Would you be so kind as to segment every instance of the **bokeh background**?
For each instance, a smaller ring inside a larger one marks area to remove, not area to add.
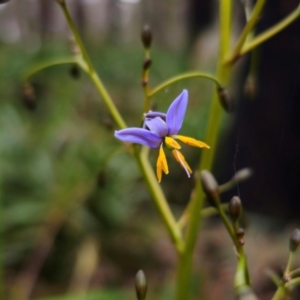
[[[0,4],[0,157],[2,244],[1,288],[4,299],[14,300],[37,299],[104,299],[135,299],[134,276],[139,269],[145,270],[149,284],[148,299],[172,299],[176,266],[176,254],[154,208],[136,164],[112,135],[116,127],[93,85],[85,75],[70,65],[57,66],[43,70],[31,79],[36,96],[29,100],[22,97],[23,76],[29,69],[46,61],[71,55],[72,40],[62,13],[55,0],[12,0],[5,4]],[[262,299],[269,299],[275,288],[264,272],[268,267],[282,272],[288,253],[288,237],[292,229],[300,224],[300,20],[256,50],[252,64],[248,55],[237,63],[230,87],[236,110],[224,119],[214,172],[220,184],[228,181],[237,169],[252,167],[253,177],[224,195],[224,203],[237,194],[241,197],[246,210],[244,225],[247,229],[246,246],[254,288]],[[214,72],[218,47],[218,1],[204,0],[69,0],[68,4],[88,50],[101,78],[130,126],[138,126],[143,105],[143,92],[140,83],[144,53],[139,34],[145,24],[150,25],[154,38],[151,53],[153,63],[149,82],[154,86],[172,76],[191,70]],[[233,299],[232,281],[235,270],[235,260],[229,239],[218,218],[205,221],[195,255],[195,273],[193,284],[195,299]],[[173,85],[153,99],[155,109],[164,111],[184,87],[190,91],[189,107],[181,133],[203,139],[213,85],[203,80],[190,80]],[[193,184],[174,161],[169,159],[171,173],[164,177],[162,184],[174,212],[178,216],[187,203]],[[267,3],[257,27],[258,33],[275,24],[297,7],[298,1],[272,0]],[[241,1],[234,1],[233,39],[237,37],[245,21]],[[185,155],[193,168],[198,165],[199,149],[184,148]],[[154,149],[151,153],[154,167],[157,154]]]

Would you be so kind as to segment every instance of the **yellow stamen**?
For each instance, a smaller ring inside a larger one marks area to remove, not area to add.
[[[166,145],[166,147],[170,149],[170,150],[177,149],[181,149],[181,147],[174,139],[174,138],[167,136],[164,139],[164,141]]]
[[[190,146],[198,147],[201,148],[205,148],[209,149],[210,147],[205,143],[201,141],[197,140],[193,138],[180,135],[174,135],[173,137],[181,141]]]
[[[162,176],[162,171],[166,174],[168,174],[169,173],[168,166],[165,154],[163,148],[162,144],[159,150],[159,153],[157,161],[157,177],[159,182],[161,182]]]
[[[186,161],[184,157],[181,152],[177,151],[178,150],[173,150],[172,153],[178,163],[180,163],[180,164],[185,170],[188,175],[189,178],[191,176],[189,175],[193,172],[192,171],[190,167]]]

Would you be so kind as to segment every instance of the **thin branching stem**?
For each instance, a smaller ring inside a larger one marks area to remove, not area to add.
[[[197,72],[191,72],[183,74],[176,76],[164,82],[152,90],[152,91],[149,95],[151,98],[158,93],[162,91],[169,86],[183,80],[195,78],[202,78],[210,80],[214,82],[217,86],[217,87],[221,87],[222,86],[220,81],[215,77],[211,75],[203,73]]]

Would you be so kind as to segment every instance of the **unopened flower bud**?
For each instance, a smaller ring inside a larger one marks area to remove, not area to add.
[[[149,49],[151,46],[152,38],[152,34],[149,26],[147,24],[143,29],[141,35],[141,39],[143,44],[145,48],[145,49]]]
[[[220,102],[225,111],[229,113],[230,112],[232,112],[234,108],[232,99],[229,93],[228,89],[221,86],[220,85],[217,89],[218,94]]]
[[[257,92],[257,82],[256,78],[252,75],[251,75],[249,76],[248,76],[244,85],[244,93],[247,98],[251,100],[256,96]]]
[[[70,68],[69,72],[71,76],[75,79],[78,79],[79,78],[81,73],[80,74],[80,69],[77,65],[74,65]]]
[[[31,110],[34,110],[36,107],[36,98],[35,91],[31,83],[28,82],[24,84],[22,88],[22,96],[23,102],[26,107]]]
[[[244,181],[246,180],[253,175],[253,173],[252,169],[249,168],[245,168],[240,170],[235,173],[234,178],[235,182],[239,182],[239,183]]]
[[[212,206],[215,206],[219,204],[219,189],[218,184],[214,176],[209,171],[205,170],[201,171],[201,182],[203,190],[205,193],[209,202]]]
[[[146,296],[147,288],[147,283],[145,275],[143,271],[141,270],[139,270],[136,275],[135,282],[135,286],[137,298],[139,300],[144,300]]]
[[[229,203],[228,210],[231,218],[233,222],[236,222],[239,218],[241,214],[242,210],[242,206],[240,198],[236,196],[234,196],[230,201]]]
[[[294,229],[290,237],[290,251],[294,252],[297,249],[300,244],[300,230],[296,228],[297,229]]]
[[[146,58],[144,62],[143,67],[144,70],[148,70],[151,66],[152,64],[152,60],[150,58]]]

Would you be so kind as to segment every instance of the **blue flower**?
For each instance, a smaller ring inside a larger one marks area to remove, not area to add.
[[[179,151],[181,147],[175,139],[176,139],[188,145],[203,148],[210,148],[207,144],[193,138],[180,135],[177,134],[181,128],[185,114],[188,102],[188,92],[184,89],[183,92],[172,102],[166,114],[161,112],[156,112],[150,111],[144,115],[145,117],[143,128],[137,128],[135,127],[123,129],[115,132],[115,137],[121,141],[141,144],[153,148],[159,148],[159,153],[157,161],[157,171],[156,171],[158,180],[160,183],[163,171],[167,175],[169,172],[164,147],[172,151],[172,153],[176,160],[184,169],[189,178],[192,171],[181,152]]]

